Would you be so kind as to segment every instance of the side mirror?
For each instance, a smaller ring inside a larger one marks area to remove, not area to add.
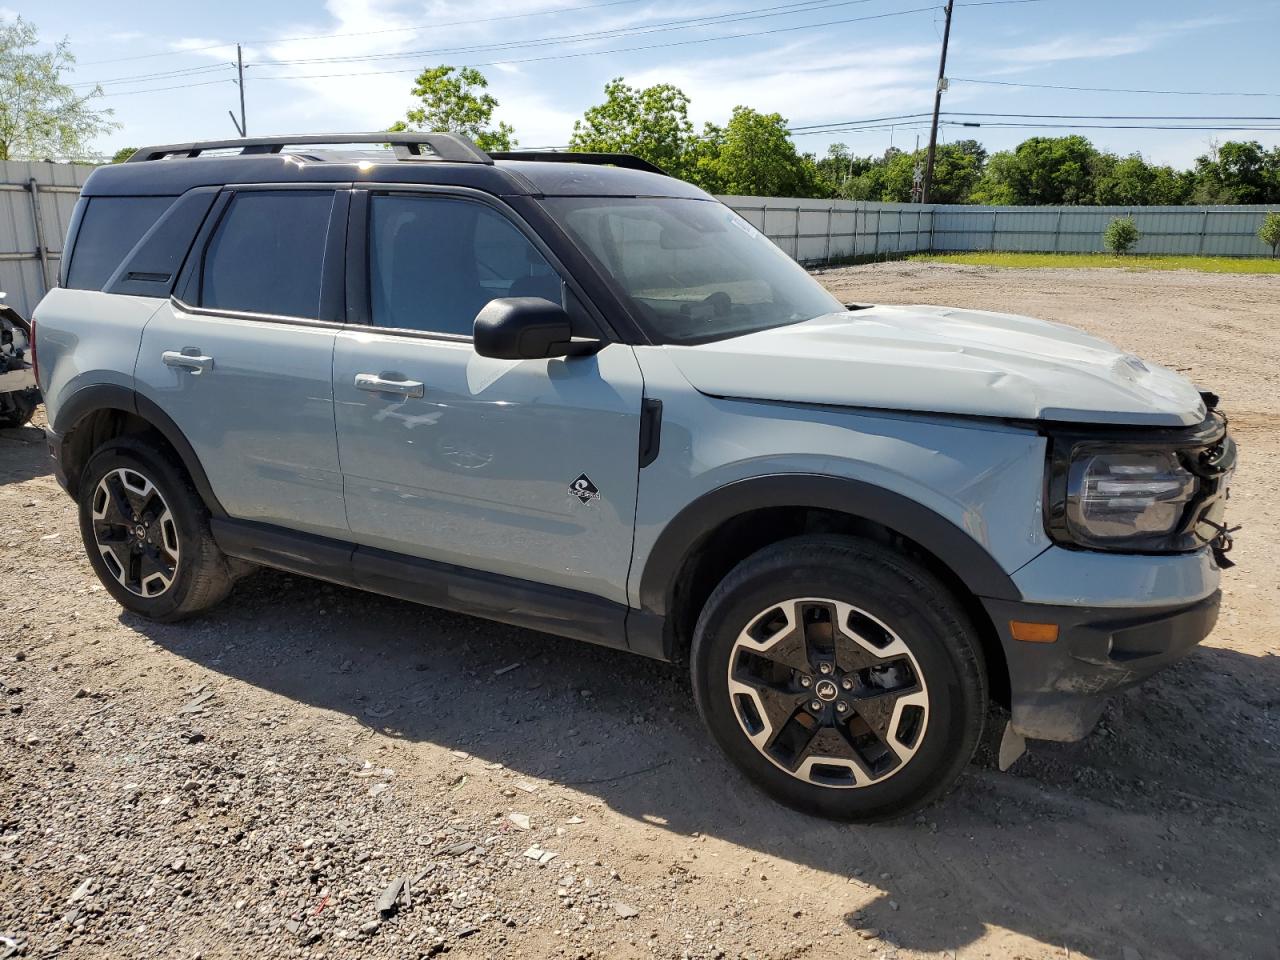
[[[474,349],[482,356],[500,359],[540,359],[586,355],[598,351],[602,344],[594,340],[574,340],[571,319],[562,306],[538,297],[512,297],[491,300],[478,314],[474,323]]]

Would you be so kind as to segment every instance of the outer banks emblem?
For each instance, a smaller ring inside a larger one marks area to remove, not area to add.
[[[598,499],[600,495],[598,488],[594,485],[588,476],[584,473],[571,483],[567,493],[577,498],[585,504],[592,500]]]

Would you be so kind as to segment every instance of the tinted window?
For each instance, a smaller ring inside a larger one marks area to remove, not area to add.
[[[67,287],[92,290],[100,290],[139,240],[173,202],[174,197],[93,197],[82,200],[86,206],[77,235],[67,277]]]
[[[312,318],[318,316],[324,253],[333,194],[327,191],[241,192],[234,197],[206,251],[203,268],[200,305],[220,309],[285,316]]]
[[[483,204],[454,199],[398,196],[374,196],[370,204],[370,279],[372,320],[375,325],[471,336],[475,315],[492,299],[513,296],[540,297],[562,303],[562,282],[531,242],[505,217]]]

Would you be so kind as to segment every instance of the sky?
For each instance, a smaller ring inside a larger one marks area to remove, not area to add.
[[[725,123],[736,104],[783,115],[795,131],[799,148],[820,155],[837,140],[865,155],[928,140],[927,115],[932,106],[944,20],[941,0],[721,0],[696,5],[673,0],[226,0],[211,2],[60,0],[0,11],[35,23],[46,43],[65,37],[78,60],[72,83],[101,82],[120,129],[99,138],[96,147],[107,156],[120,147],[236,136],[228,111],[239,107],[234,44],[243,43],[247,121],[250,135],[384,129],[410,108],[412,77],[425,66],[474,64],[485,73],[500,104],[494,118],[513,124],[520,147],[564,147],[582,111],[602,99],[605,82],[620,76],[633,85],[673,82],[690,96],[692,120]],[[974,137],[993,150],[1009,148],[1029,136],[1082,132],[1102,148],[1184,168],[1221,139],[1257,139],[1269,146],[1280,144],[1280,120],[1075,119],[1079,117],[1280,117],[1280,83],[1274,73],[1280,4],[1272,0],[1223,4],[1176,0],[1025,0],[977,3],[955,0],[941,140]],[[1268,131],[1089,129],[1084,124],[1270,127]],[[1192,92],[1196,95],[1065,90],[1061,86]],[[1011,123],[1061,124],[1038,129],[991,125]],[[832,132],[835,123],[860,129]]]

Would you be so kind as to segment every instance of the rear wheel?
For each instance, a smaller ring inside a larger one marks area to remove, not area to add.
[[[177,620],[212,607],[228,594],[233,581],[227,561],[210,536],[207,511],[183,470],[161,446],[145,438],[123,438],[104,445],[88,460],[79,485],[80,529],[90,561],[104,586],[123,607],[149,618],[164,621]]]
[[[722,748],[747,775],[778,800],[808,812],[838,819],[871,821],[902,815],[937,798],[951,786],[970,759],[981,734],[987,699],[984,664],[974,630],[947,588],[919,564],[880,544],[845,537],[805,536],[763,549],[737,566],[709,598],[696,628],[692,654],[693,682],[700,712]]]

